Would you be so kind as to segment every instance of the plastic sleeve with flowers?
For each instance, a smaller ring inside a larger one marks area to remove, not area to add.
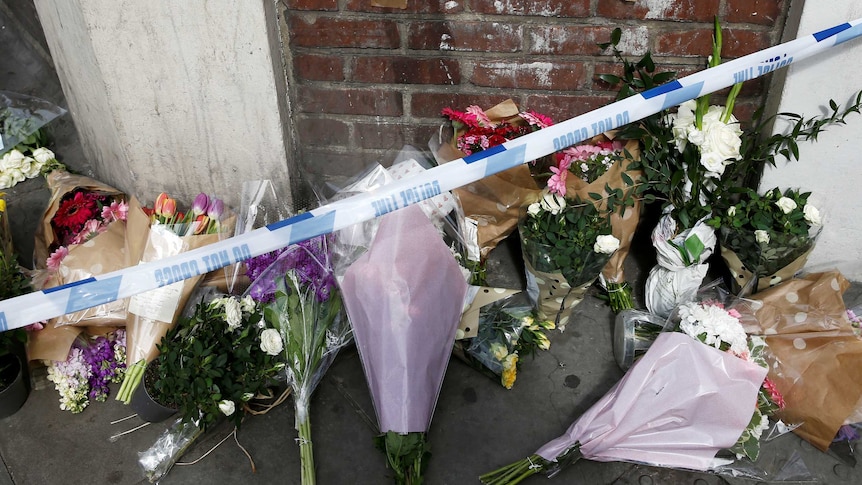
[[[420,483],[426,458],[425,439],[451,354],[468,287],[459,267],[433,225],[418,208],[410,206],[383,216],[371,248],[349,267],[339,282],[376,413],[380,435],[378,445],[385,451],[398,483]]]
[[[511,389],[517,377],[517,371],[523,359],[537,350],[547,350],[550,346],[550,342],[544,331],[555,329],[554,323],[548,320],[542,320],[537,317],[530,301],[524,293],[520,292],[486,305],[480,308],[476,336],[456,341],[454,355],[474,367],[497,380],[507,389]]]
[[[351,342],[351,328],[343,311],[342,300],[332,269],[332,258],[328,244],[329,236],[319,236],[288,247],[276,259],[251,282],[246,295],[263,304],[265,321],[278,333],[265,339],[261,345],[284,361],[287,381],[292,390],[295,407],[295,427],[299,435],[298,442],[300,448],[302,484],[315,483],[314,462],[310,423],[310,403],[312,394],[342,347]]]
[[[793,432],[822,451],[826,451],[841,426],[855,415],[859,415],[859,404],[862,400],[862,380],[858,371],[862,368],[862,342],[856,335],[846,310],[844,295],[850,284],[838,271],[827,271],[791,279],[748,297],[750,310],[743,313],[742,321],[748,333],[761,336],[768,346],[770,367],[769,377],[787,404],[778,415],[786,424],[798,425]]]
[[[764,290],[794,276],[803,269],[822,229],[822,219],[819,211],[808,199],[811,194],[792,189],[782,191],[777,187],[761,195],[750,189],[745,191],[737,202],[709,220],[709,224],[718,230],[721,254],[733,278],[734,287],[738,293],[747,294]]]
[[[724,463],[715,457],[718,451],[732,446],[749,422],[766,369],[725,352],[703,345],[680,333],[673,332],[660,335],[650,349],[609,392],[575,421],[564,434],[544,445],[531,457],[518,461],[482,476],[482,483],[497,485],[513,484],[532,474],[545,473],[553,476],[566,466],[582,458],[603,462],[622,461],[693,470],[707,470]],[[672,408],[673,416],[667,416]]]
[[[43,99],[22,94],[5,91],[0,91],[0,156],[20,145],[32,145],[38,141],[39,130],[48,123],[67,112],[66,110]]]

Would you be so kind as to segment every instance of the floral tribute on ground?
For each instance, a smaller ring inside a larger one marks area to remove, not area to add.
[[[331,236],[319,236],[276,252],[251,259],[246,263],[251,284],[246,296],[260,302],[266,322],[274,335],[263,335],[262,345],[284,362],[287,382],[291,388],[296,412],[295,419],[301,462],[301,480],[304,485],[316,483],[311,430],[310,409],[312,394],[342,347],[351,342],[351,329],[343,312],[342,299],[332,271],[332,258],[328,241]]]

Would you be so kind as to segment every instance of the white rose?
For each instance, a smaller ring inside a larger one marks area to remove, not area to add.
[[[554,215],[559,214],[565,208],[566,204],[565,198],[556,194],[552,193],[546,193],[540,203],[542,208],[547,211]]]
[[[596,239],[593,250],[597,253],[611,254],[617,250],[620,246],[620,242],[617,238],[612,235],[599,235]]]
[[[709,151],[702,151],[701,156],[700,163],[708,172],[705,176],[719,178],[723,173],[725,168],[724,159],[720,153]]]
[[[241,305],[240,302],[232,298],[227,298],[223,300],[223,304],[225,311],[227,324],[230,330],[234,330],[240,326],[242,319]]]
[[[816,207],[811,204],[806,204],[803,209],[804,219],[811,225],[821,225],[821,219],[819,211]]]
[[[785,197],[780,197],[776,203],[776,204],[785,214],[789,214],[792,211],[797,208],[796,202],[789,198]]]
[[[705,135],[703,131],[699,130],[694,126],[692,126],[688,129],[687,136],[687,140],[696,146],[700,147],[704,143],[705,139]]]
[[[232,415],[235,411],[235,402],[228,400],[221,400],[218,405],[219,409],[224,415],[228,416]]]
[[[283,341],[278,331],[272,328],[263,330],[260,337],[261,341],[260,346],[261,350],[272,356],[278,355],[283,349]]]
[[[723,123],[720,119],[708,120],[704,120],[704,141],[701,147],[702,151],[707,151],[721,158],[722,162],[729,160],[735,160],[740,158],[741,138],[742,132],[737,121],[732,117],[728,124]]]
[[[15,185],[10,174],[4,171],[5,172],[0,172],[0,189],[7,189],[12,187]]]
[[[38,161],[42,165],[43,165],[55,159],[55,154],[50,150],[41,146],[32,152],[32,157]]]
[[[769,243],[770,239],[768,232],[764,230],[755,230],[754,235],[755,233],[755,238],[758,243],[766,244]]]
[[[250,295],[246,295],[240,302],[242,311],[249,313],[253,312],[255,308],[255,301]]]
[[[530,204],[527,209],[527,213],[532,216],[537,216],[541,208],[541,206],[537,201],[536,203]]]
[[[22,168],[22,172],[28,179],[33,178],[39,175],[41,171],[41,166],[35,159],[28,157],[25,159],[25,163]]]
[[[696,105],[695,100],[690,100],[680,105],[676,114],[671,116],[672,122],[672,130],[677,148],[681,151],[685,149],[688,139],[689,128],[693,125],[695,120],[694,109]]]
[[[732,206],[728,209],[727,214],[730,217],[734,217],[737,211],[736,206]]]
[[[19,151],[13,149],[5,154],[0,161],[0,170],[5,171],[12,169],[20,169],[26,157]]]

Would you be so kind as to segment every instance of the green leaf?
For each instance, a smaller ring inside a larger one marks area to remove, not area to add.
[[[697,235],[691,235],[684,241],[684,245],[686,250],[691,256],[691,262],[698,261],[705,248],[704,244],[702,242]]]

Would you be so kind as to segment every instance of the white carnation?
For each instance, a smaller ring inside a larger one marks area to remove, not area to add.
[[[0,161],[0,171],[6,171],[12,169],[16,169],[20,170],[23,164],[26,157],[20,151],[13,149],[5,154]]]
[[[45,164],[55,159],[55,154],[50,150],[44,147],[40,147],[33,151],[32,154],[33,158],[39,162],[40,166]]]

